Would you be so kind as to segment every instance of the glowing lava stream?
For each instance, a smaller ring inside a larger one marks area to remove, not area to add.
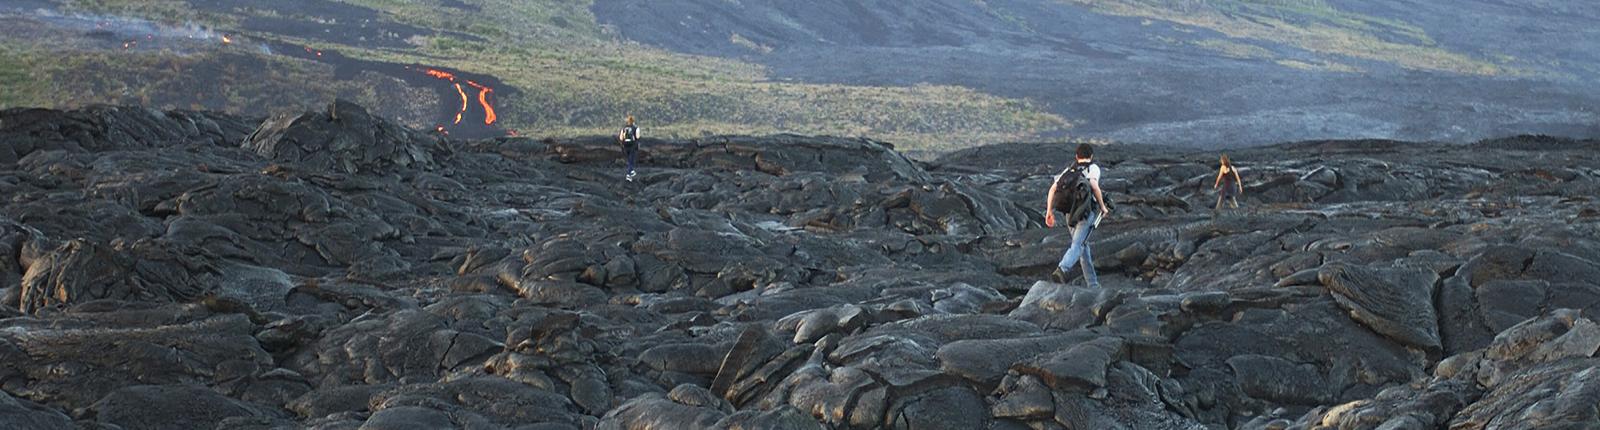
[[[447,72],[431,69],[426,69],[424,73],[428,75],[436,78],[454,81],[454,75]]]
[[[485,125],[492,125],[497,119],[495,112],[487,100],[487,94],[493,91],[486,88],[479,92],[479,101],[485,109],[486,114],[485,119]]]
[[[462,99],[462,106],[458,111],[454,124],[459,124],[469,106],[469,100],[456,76],[452,73],[430,68],[424,68],[423,73],[434,78],[453,82],[456,90]],[[493,125],[497,120],[497,116],[491,104],[487,99],[489,94],[493,92],[491,88],[471,80],[464,80],[468,85],[479,90],[478,99],[480,105],[484,108],[486,125]]]
[[[460,84],[456,83],[454,86],[460,96],[462,101],[462,105],[455,118],[455,124],[460,124],[463,115],[468,107],[468,99]]]
[[[487,99],[488,94],[494,91],[490,88],[482,85],[468,79],[467,83],[471,86],[480,90],[479,92],[478,99],[485,111],[485,125],[492,125],[497,119],[496,113]]]

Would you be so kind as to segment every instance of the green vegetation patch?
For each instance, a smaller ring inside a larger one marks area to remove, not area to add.
[[[1283,44],[1317,53],[1390,63],[1406,68],[1489,76],[1524,72],[1509,69],[1488,61],[1441,48],[1419,27],[1406,23],[1342,11],[1319,0],[1058,0],[1108,14],[1161,20],[1216,31],[1234,39]]]
[[[204,13],[192,8],[186,0],[66,0],[62,2],[63,10],[71,12],[132,17],[138,17],[156,22],[171,24],[183,24],[188,23],[212,25],[228,25],[238,23],[233,17]]]
[[[39,82],[39,75],[37,71],[38,57],[29,53],[9,47],[0,47],[0,109],[16,107],[37,106],[45,104],[45,86]]]

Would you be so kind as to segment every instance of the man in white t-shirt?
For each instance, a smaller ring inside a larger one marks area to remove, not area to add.
[[[1082,209],[1083,217],[1080,221],[1075,215],[1076,211],[1067,213],[1068,226],[1073,228],[1072,242],[1058,265],[1063,279],[1075,264],[1081,266],[1086,284],[1091,288],[1099,288],[1100,286],[1092,261],[1092,255],[1087,239],[1102,217],[1109,213],[1100,184],[1101,170],[1093,161],[1093,146],[1081,143],[1076,152],[1076,163],[1058,174],[1047,197],[1046,225],[1053,228],[1056,224],[1057,192],[1064,175],[1082,175],[1082,180],[1087,182],[1093,197],[1093,202],[1083,202],[1089,207]]]

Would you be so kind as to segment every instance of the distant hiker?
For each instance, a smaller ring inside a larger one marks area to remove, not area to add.
[[[1236,169],[1232,166],[1230,158],[1225,154],[1220,157],[1220,163],[1218,175],[1214,184],[1214,190],[1218,190],[1218,199],[1214,211],[1220,212],[1223,208],[1223,204],[1225,200],[1231,203],[1232,208],[1238,208],[1237,196],[1243,192],[1242,181]]]
[[[1047,198],[1046,225],[1053,228],[1057,223],[1055,212],[1059,209],[1066,217],[1066,224],[1073,229],[1071,244],[1058,265],[1063,280],[1075,264],[1081,265],[1086,285],[1091,288],[1100,288],[1099,282],[1093,266],[1093,258],[1087,239],[1102,218],[1110,212],[1100,184],[1101,168],[1093,162],[1093,146],[1081,143],[1077,149],[1075,163],[1056,176]]]
[[[639,129],[635,124],[634,116],[630,115],[626,119],[627,123],[620,131],[618,137],[618,142],[622,146],[626,157],[627,167],[627,172],[625,178],[628,181],[633,181],[636,175],[635,168],[636,159],[639,147],[638,142],[640,134]]]

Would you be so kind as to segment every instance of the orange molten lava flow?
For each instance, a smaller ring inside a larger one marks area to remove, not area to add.
[[[438,79],[456,83],[456,93],[461,94],[461,110],[456,111],[456,123],[461,123],[461,118],[467,111],[469,104],[467,100],[467,91],[461,89],[461,82],[456,82],[456,75],[444,70],[432,69],[428,67],[422,67],[422,74]],[[494,106],[490,102],[490,93],[494,93],[494,89],[471,80],[466,80],[467,85],[478,89],[478,104],[483,107],[483,125],[494,125],[494,121],[499,121],[498,115],[494,115]]]
[[[223,35],[221,38],[222,43],[226,44],[230,44],[233,42],[231,37],[227,35]]]
[[[439,79],[443,79],[447,80],[454,81],[455,79],[454,75],[450,73],[433,69],[427,69],[423,72],[428,75]]]
[[[460,96],[462,101],[462,105],[455,118],[455,124],[460,124],[462,117],[468,106],[468,99],[460,84],[458,83],[454,85]]]
[[[479,92],[479,99],[480,103],[484,108],[486,113],[485,118],[485,125],[491,125],[495,123],[497,119],[496,113],[487,100],[487,94],[493,91],[485,88]]]
[[[478,99],[485,111],[485,125],[492,125],[497,120],[497,116],[492,106],[487,100],[488,94],[493,92],[493,89],[470,80],[466,82],[471,86],[479,89]]]
[[[423,73],[434,78],[453,82],[456,89],[462,100],[462,106],[457,113],[455,124],[459,124],[470,103],[468,97],[457,78],[453,73],[430,68],[422,68]],[[478,100],[485,113],[485,125],[493,125],[497,120],[497,115],[488,98],[493,89],[471,80],[465,80],[466,84],[478,90]]]

